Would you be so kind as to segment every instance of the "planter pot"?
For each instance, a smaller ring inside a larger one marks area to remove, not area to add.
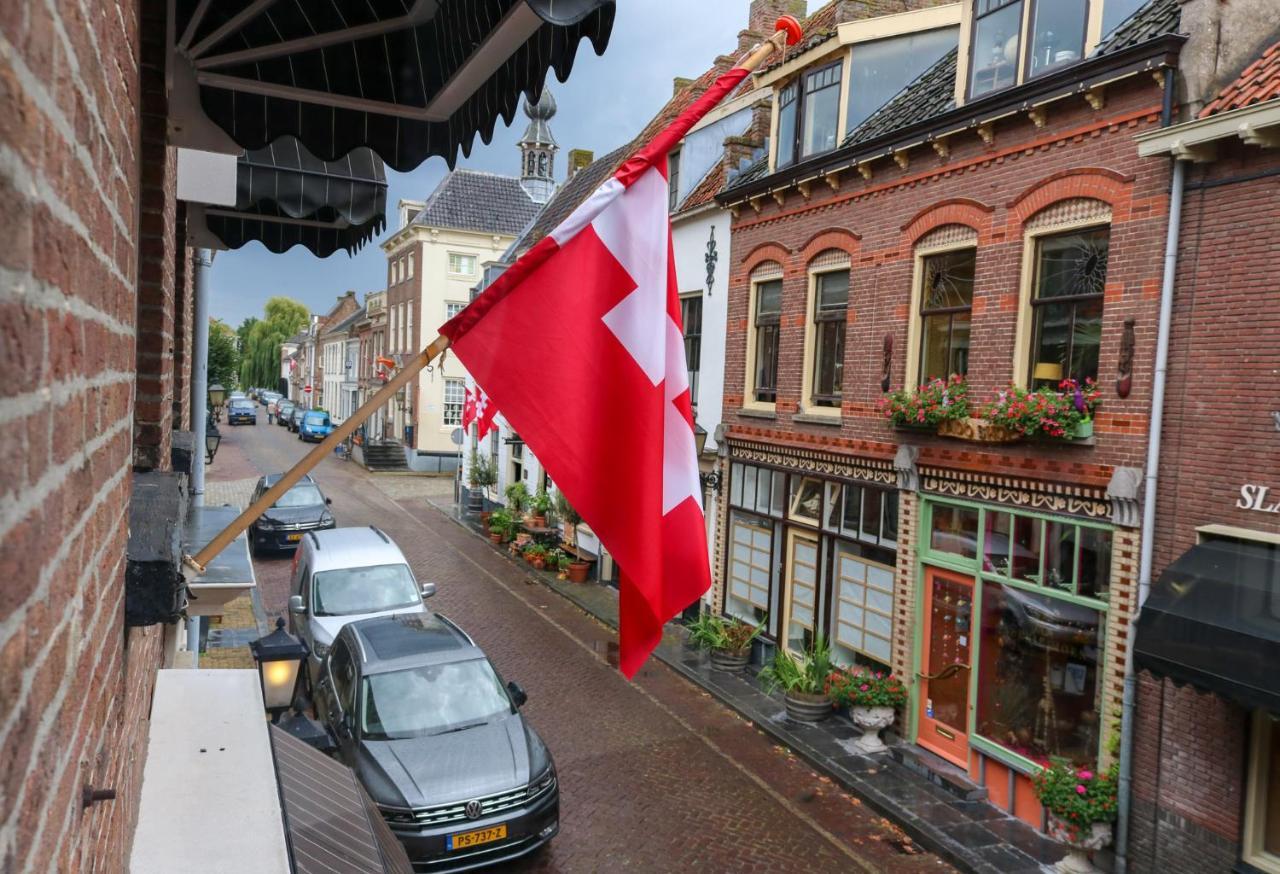
[[[490,532],[488,536],[492,543],[496,545],[501,545],[503,541],[503,535],[499,532]]]
[[[576,583],[585,583],[589,572],[590,566],[588,562],[572,562],[569,566],[567,571],[569,580]]]
[[[492,515],[491,511],[481,511],[479,516],[482,527],[486,534],[490,533],[489,522],[491,514]]]
[[[984,419],[974,418],[958,419],[940,421],[937,431],[939,435],[978,443],[1007,443],[1019,441],[1022,437],[1016,432],[1003,426],[996,425]]]
[[[895,711],[892,707],[879,707],[851,706],[850,711],[851,721],[864,731],[862,735],[854,744],[855,748],[864,755],[883,752],[888,749],[878,734],[894,723]]]
[[[1069,434],[1070,439],[1079,440],[1089,439],[1094,435],[1094,424],[1092,419],[1088,419],[1078,423]]]
[[[739,672],[744,671],[749,661],[750,647],[737,651],[714,648],[710,650],[710,661],[713,668],[729,672]]]
[[[546,528],[546,518],[545,514],[542,515],[530,514],[529,519],[529,523],[532,527],[541,528]]]
[[[534,558],[530,562],[536,570],[543,570],[545,567],[545,560],[541,558]]]
[[[1089,853],[1111,844],[1113,831],[1111,823],[1099,822],[1092,823],[1089,828],[1078,828],[1050,814],[1048,818],[1048,833],[1051,838],[1064,844],[1069,850],[1069,854],[1055,865],[1055,870],[1064,874],[1092,874],[1099,871],[1090,861]]]
[[[786,692],[784,696],[785,708],[788,718],[800,722],[815,723],[823,720],[830,716],[832,712],[831,703],[825,695],[796,692]]]
[[[483,504],[483,495],[477,490],[473,488],[469,493],[468,498],[468,507],[470,511],[475,512],[482,510]]]
[[[518,546],[522,546],[531,540],[531,535],[526,532],[521,532],[515,536],[515,541]]]

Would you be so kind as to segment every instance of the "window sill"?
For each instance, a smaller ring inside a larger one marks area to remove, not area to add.
[[[842,424],[842,417],[839,413],[831,414],[825,414],[813,412],[807,412],[803,413],[797,413],[792,416],[792,421],[807,424],[814,424],[839,428]]]
[[[763,409],[744,407],[737,410],[737,414],[742,417],[763,419],[776,420],[777,416],[775,409]]]

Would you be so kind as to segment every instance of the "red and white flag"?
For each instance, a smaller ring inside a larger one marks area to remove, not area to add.
[[[503,414],[616,560],[620,569],[620,669],[631,678],[660,641],[663,625],[709,589],[710,577],[687,372],[668,216],[667,155],[694,123],[746,78],[748,70],[737,67],[719,78],[702,96],[464,310],[440,329],[463,364],[501,407]],[[549,398],[545,373],[556,373],[555,398]]]
[[[475,400],[476,410],[475,417],[478,424],[478,439],[483,439],[491,431],[495,429],[494,421],[498,411],[496,406],[483,390],[476,386],[475,393]]]
[[[464,388],[464,401],[461,419],[461,425],[465,433],[469,430],[471,423],[475,421],[476,417],[476,399],[470,387]]]

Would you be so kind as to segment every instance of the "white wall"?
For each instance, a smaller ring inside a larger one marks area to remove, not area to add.
[[[672,222],[672,235],[678,285],[681,293],[702,290],[703,302],[702,342],[697,405],[697,422],[708,432],[707,449],[715,449],[714,433],[722,413],[725,375],[724,370],[730,252],[729,242],[730,214],[717,208]],[[706,292],[706,264],[707,244],[713,226],[715,235],[717,258],[711,293]]]

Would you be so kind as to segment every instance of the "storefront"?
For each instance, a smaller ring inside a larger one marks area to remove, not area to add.
[[[1112,581],[1112,527],[1104,522],[1048,514],[985,503],[922,496],[915,640],[917,675],[909,734],[922,747],[967,770],[972,780],[988,788],[990,802],[1039,827],[1042,816],[1029,777],[1058,757],[1092,771],[1102,767],[1105,718],[1104,682]]]

